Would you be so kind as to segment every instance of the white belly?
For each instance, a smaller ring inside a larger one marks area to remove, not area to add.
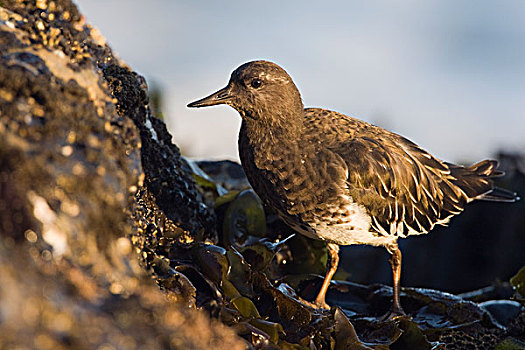
[[[339,218],[340,223],[331,222],[330,219],[323,220],[319,218],[313,222],[308,223],[308,225],[299,225],[286,217],[286,215],[280,215],[284,222],[296,231],[310,238],[322,240],[340,245],[360,245],[387,246],[396,241],[397,237],[389,235],[385,236],[371,230],[371,219],[363,206],[353,202],[349,199],[345,207],[333,208],[333,211],[343,212],[348,213],[343,218]]]

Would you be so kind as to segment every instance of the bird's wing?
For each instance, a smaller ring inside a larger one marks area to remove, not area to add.
[[[373,227],[382,233],[403,235],[428,232],[437,224],[445,224],[452,216],[461,212],[469,199],[465,192],[454,184],[454,179],[448,166],[407,140],[396,135],[362,135],[358,133],[356,137],[342,144],[334,150],[344,159],[348,169],[348,189],[351,196],[365,206],[372,216]]]
[[[356,119],[332,112],[327,114],[325,110],[314,109],[305,111],[313,127],[319,128],[321,124],[326,128],[317,132],[334,135],[331,137],[322,137],[329,140],[325,146],[344,160],[347,168],[347,185],[350,196],[365,207],[372,218],[372,226],[377,232],[387,235],[401,235],[425,233],[429,231],[437,224],[446,224],[452,216],[461,212],[470,198],[461,188],[454,183],[455,179],[448,164],[437,159],[410,141],[398,135]],[[317,123],[315,118],[333,118],[332,123]]]

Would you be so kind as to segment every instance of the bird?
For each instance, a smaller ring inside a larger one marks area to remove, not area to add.
[[[475,200],[513,202],[519,199],[516,193],[494,186],[494,179],[504,175],[495,160],[483,160],[471,166],[463,166],[440,160],[406,138],[382,128],[335,111],[319,108],[305,108],[299,91],[289,74],[275,63],[263,60],[246,62],[234,70],[226,86],[206,97],[188,104],[188,107],[203,107],[224,104],[232,107],[239,113],[242,120],[238,141],[239,155],[242,166],[253,189],[268,207],[272,208],[287,225],[300,234],[326,242],[329,256],[326,275],[313,306],[319,308],[331,308],[326,302],[326,293],[339,264],[339,245],[367,245],[383,247],[389,252],[393,278],[392,304],[384,319],[406,315],[400,303],[401,254],[397,239],[429,233],[436,225],[446,225],[452,217],[462,212],[467,204]]]

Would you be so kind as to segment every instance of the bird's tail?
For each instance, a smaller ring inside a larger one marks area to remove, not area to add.
[[[514,192],[494,186],[494,178],[502,177],[505,173],[498,169],[498,162],[494,160],[485,160],[468,167],[464,167],[452,164],[447,164],[451,172],[451,175],[456,179],[452,181],[461,188],[466,193],[470,200],[481,200],[505,202],[513,202],[519,199],[518,195]]]

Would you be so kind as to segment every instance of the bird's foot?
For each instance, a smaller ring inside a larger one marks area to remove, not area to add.
[[[411,318],[411,317],[407,315],[401,307],[396,307],[392,306],[388,312],[378,318],[378,321],[381,322],[395,321],[401,318]]]
[[[317,309],[325,309],[330,310],[330,306],[323,300],[322,302],[319,302],[317,299],[313,301],[308,301],[304,299],[299,297],[299,301],[304,304],[312,308]]]
[[[325,309],[330,310],[331,307],[325,302],[324,301],[320,302],[316,301],[313,304],[316,308],[321,309]]]
[[[326,289],[322,289],[321,291],[313,303],[317,306],[317,308],[327,309],[330,310],[330,306],[326,303],[325,299],[327,288]]]

